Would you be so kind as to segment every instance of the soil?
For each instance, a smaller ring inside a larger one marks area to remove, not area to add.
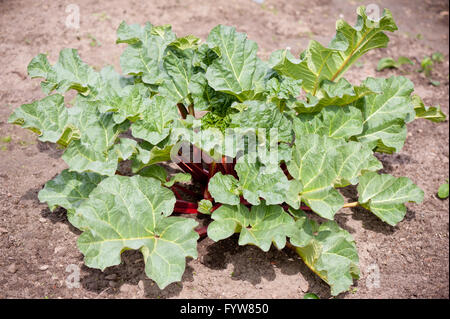
[[[310,271],[295,254],[287,249],[265,253],[255,246],[238,247],[236,237],[215,243],[207,238],[198,243],[199,259],[189,259],[182,281],[161,290],[145,276],[142,256],[136,252],[124,252],[121,265],[108,268],[103,272],[83,266],[83,257],[76,247],[76,240],[80,233],[69,224],[62,208],[52,213],[36,197],[43,184],[67,167],[61,158],[61,150],[37,140],[35,135],[23,129],[7,124],[7,119],[15,107],[43,97],[38,80],[29,80],[26,70],[27,64],[37,53],[48,52],[50,61],[56,62],[60,48],[71,47],[78,49],[84,61],[97,68],[110,64],[120,71],[119,58],[125,45],[115,45],[116,29],[122,20],[132,23],[172,24],[177,35],[195,34],[205,40],[210,29],[220,23],[235,26],[259,44],[260,57],[267,58],[274,49],[289,47],[297,54],[314,38],[326,45],[334,34],[335,21],[340,18],[355,23],[357,6],[372,2],[355,0],[282,1],[268,0],[262,5],[250,0],[211,1],[203,0],[130,1],[114,0],[70,0],[66,1],[22,0],[0,0],[0,232],[0,298],[302,298],[306,292],[316,293],[322,298],[330,298],[329,287]],[[399,154],[379,156],[385,166],[384,172],[410,178],[425,191],[425,200],[421,205],[409,204],[406,218],[396,227],[388,226],[366,211],[358,209],[344,209],[336,215],[337,222],[355,237],[360,257],[361,277],[350,291],[337,298],[449,298],[449,201],[437,198],[437,188],[449,177],[449,122],[434,124],[424,120],[418,120],[408,125],[408,140]],[[392,11],[400,30],[391,35],[390,47],[369,53],[349,72],[347,78],[356,84],[367,76],[405,75],[415,83],[416,91],[428,105],[440,105],[445,113],[449,114],[449,8],[448,1],[385,0],[376,2],[381,8],[386,7]],[[434,65],[431,79],[441,82],[439,86],[430,85],[430,79],[417,71],[422,58],[436,52],[443,52],[445,62]],[[417,63],[413,66],[407,65],[398,70],[375,71],[378,60],[387,56],[395,57],[406,56]],[[77,4],[80,9],[80,29],[70,29],[65,26],[68,4]],[[80,284],[78,288],[67,285],[78,266],[80,270]],[[352,201],[357,194],[351,190],[346,193]]]

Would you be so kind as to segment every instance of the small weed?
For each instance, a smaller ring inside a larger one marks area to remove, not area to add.
[[[4,136],[6,137],[1,137],[0,140],[0,142],[5,143],[10,143],[12,140],[11,136]]]
[[[101,46],[100,42],[92,35],[90,34],[89,33],[87,37],[91,40],[89,44],[92,47],[96,47]]]

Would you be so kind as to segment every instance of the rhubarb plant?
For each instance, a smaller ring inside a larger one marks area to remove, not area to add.
[[[98,72],[83,62],[75,49],[62,49],[57,63],[51,64],[43,53],[36,56],[27,67],[30,78],[42,78],[41,86],[46,98],[16,108],[8,121],[36,132],[40,141],[55,143],[65,150],[62,157],[68,166],[39,192],[39,200],[48,204],[51,211],[60,206],[65,209],[70,223],[82,231],[77,243],[88,267],[103,269],[121,263],[121,252],[129,249],[138,250],[143,254],[146,274],[162,289],[182,278],[187,257],[197,258],[197,239],[206,236],[217,242],[238,233],[239,245],[255,245],[267,252],[273,244],[277,249],[292,248],[313,272],[330,285],[333,296],[346,291],[359,276],[357,246],[350,233],[335,222],[334,217],[341,209],[358,206],[394,227],[405,217],[407,202],[421,203],[425,194],[409,178],[377,173],[383,166],[374,154],[400,152],[407,136],[407,123],[419,118],[440,122],[446,118],[439,108],[426,106],[418,96],[413,95],[413,83],[405,77],[367,78],[356,86],[345,79],[343,74],[368,50],[385,47],[389,40],[386,33],[398,30],[390,12],[387,8],[377,20],[367,17],[365,7],[360,6],[355,27],[339,19],[335,36],[327,47],[314,40],[297,58],[288,50],[276,50],[266,62],[258,57],[257,44],[232,27],[221,25],[214,27],[205,41],[193,36],[177,37],[170,26],[136,25],[122,22],[117,31],[117,42],[126,46],[120,59],[122,75],[109,65]],[[352,202],[344,198],[339,189],[356,186],[358,199]],[[186,218],[186,214],[203,214],[209,216],[208,224],[200,226],[195,218]],[[65,101],[64,95],[73,89],[77,96],[69,106]],[[168,174],[167,163],[180,169],[178,174]],[[120,162],[128,162],[130,169],[125,172]]]

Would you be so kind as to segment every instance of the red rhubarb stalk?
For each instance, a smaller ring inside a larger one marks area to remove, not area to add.
[[[194,230],[198,233],[200,237],[201,238],[206,237],[207,235],[207,226],[204,226],[200,227]]]
[[[196,214],[198,213],[197,208],[198,208],[198,204],[182,200],[177,200],[174,207],[174,211],[175,213],[192,214]]]

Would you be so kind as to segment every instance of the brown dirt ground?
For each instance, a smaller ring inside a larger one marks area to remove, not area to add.
[[[56,61],[60,48],[69,47],[77,48],[84,61],[98,68],[110,63],[119,69],[119,58],[124,46],[115,44],[115,30],[122,20],[132,23],[172,24],[178,35],[194,34],[205,39],[210,29],[218,23],[236,26],[259,44],[261,57],[266,58],[273,50],[289,46],[297,54],[311,38],[326,44],[334,34],[335,21],[341,17],[354,24],[356,6],[376,1],[336,0],[304,1],[300,0],[268,1],[262,6],[250,0],[217,1],[197,0],[134,1],[112,0],[71,0],[67,1],[19,0],[0,0],[0,137],[12,137],[11,142],[0,142],[0,298],[302,298],[305,292],[313,292],[324,298],[330,297],[328,287],[319,279],[290,251],[272,249],[268,254],[252,246],[238,247],[236,237],[216,243],[208,239],[199,242],[199,259],[189,261],[182,282],[172,284],[162,291],[144,275],[142,258],[138,252],[128,252],[123,255],[123,264],[102,271],[84,267],[82,255],[75,246],[79,232],[68,224],[63,209],[52,214],[36,197],[45,182],[67,167],[60,158],[61,152],[51,145],[38,142],[35,135],[23,129],[7,124],[7,119],[14,108],[42,97],[38,80],[27,79],[26,65],[39,52],[48,52],[51,61]],[[366,211],[345,209],[337,215],[337,222],[354,236],[359,250],[362,275],[350,293],[340,294],[339,298],[449,298],[449,217],[448,200],[438,200],[436,191],[449,175],[449,148],[448,121],[438,125],[420,120],[410,124],[406,145],[400,153],[392,156],[380,156],[385,166],[384,171],[397,176],[408,176],[425,191],[425,199],[422,205],[408,205],[407,218],[396,227],[390,227]],[[400,31],[392,35],[389,48],[370,53],[349,73],[348,78],[356,83],[367,76],[405,75],[414,82],[417,92],[428,105],[441,105],[445,113],[449,113],[448,1],[384,1],[375,2],[392,10]],[[444,53],[445,61],[434,68],[432,78],[441,82],[439,87],[432,86],[423,74],[416,72],[420,59],[437,51]],[[414,59],[416,65],[379,73],[374,70],[380,57],[401,55]],[[79,4],[81,12],[81,29],[75,30],[65,28],[66,6],[71,3]],[[71,264],[81,266],[81,287],[70,289],[66,285],[66,267]],[[367,287],[372,264],[379,266],[380,288]],[[92,38],[96,39],[96,44],[91,46]]]

